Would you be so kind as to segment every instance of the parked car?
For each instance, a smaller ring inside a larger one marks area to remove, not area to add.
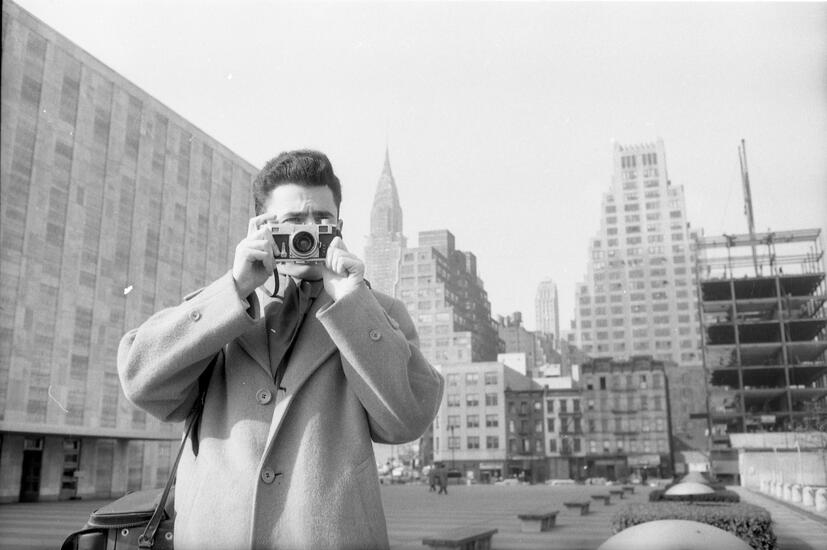
[[[569,485],[576,484],[575,480],[564,478],[559,479],[550,479],[546,480],[545,484],[553,486],[562,485]]]
[[[494,483],[494,485],[501,486],[514,486],[519,485],[522,483],[516,478],[507,478],[498,481]]]

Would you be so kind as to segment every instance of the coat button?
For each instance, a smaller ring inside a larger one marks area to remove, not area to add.
[[[259,404],[264,405],[268,404],[272,399],[272,392],[267,389],[259,389],[256,394],[256,399]]]
[[[373,341],[377,341],[380,340],[382,336],[381,333],[374,329],[373,329],[369,331],[369,336]]]
[[[267,484],[271,484],[275,480],[276,474],[273,469],[268,467],[263,469],[261,473],[261,478],[263,482]]]
[[[200,311],[194,310],[189,313],[190,320],[194,321],[198,321],[201,317]]]

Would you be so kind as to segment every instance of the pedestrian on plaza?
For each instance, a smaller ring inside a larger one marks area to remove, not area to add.
[[[325,154],[304,150],[284,153],[268,162],[252,183],[255,213],[226,273],[204,288],[186,296],[181,304],[160,311],[122,338],[118,355],[119,376],[127,399],[166,423],[186,420],[206,387],[202,416],[185,448],[176,472],[175,550],[240,548],[369,549],[390,547],[372,443],[399,444],[417,439],[433,421],[443,394],[443,377],[422,357],[414,325],[403,302],[368,288],[363,261],[347,249],[341,235],[341,186]],[[201,240],[217,232],[203,225],[187,231]],[[197,246],[223,254],[220,242],[200,242]],[[247,197],[236,197],[234,203],[247,204]]]
[[[432,465],[428,472],[429,492],[436,492],[436,476],[437,478],[436,470],[436,466]]]
[[[439,488],[438,495],[443,494],[447,495],[447,485],[448,483],[447,470],[444,464],[440,464],[437,475],[438,479]]]

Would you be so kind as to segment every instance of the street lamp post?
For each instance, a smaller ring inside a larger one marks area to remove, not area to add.
[[[451,458],[452,456],[451,465],[453,471],[455,469],[454,456],[455,442],[454,438],[454,434],[455,426],[453,425],[449,425],[449,428],[451,435],[449,446],[451,451]]]

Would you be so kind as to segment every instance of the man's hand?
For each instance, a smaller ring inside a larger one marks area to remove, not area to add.
[[[266,223],[272,216],[272,214],[264,214],[250,219],[247,237],[240,242],[236,248],[232,272],[233,277],[240,296],[245,299],[269,278],[273,274],[275,267],[272,239]]]
[[[365,268],[363,261],[348,251],[340,237],[335,237],[330,244],[326,255],[325,264],[326,268],[323,273],[323,278],[325,291],[336,301],[352,292],[363,283]]]

